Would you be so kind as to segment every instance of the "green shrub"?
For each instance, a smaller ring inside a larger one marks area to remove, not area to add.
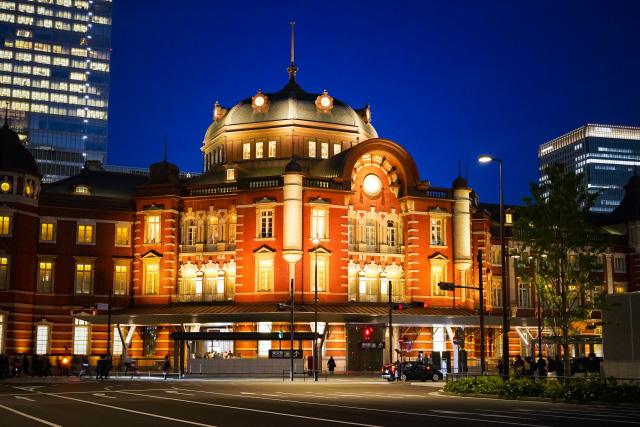
[[[474,393],[474,380],[471,378],[467,378],[463,379],[459,379],[454,381],[448,381],[445,385],[443,389],[446,392],[461,394],[469,394]]]

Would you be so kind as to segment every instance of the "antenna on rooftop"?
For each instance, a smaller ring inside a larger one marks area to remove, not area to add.
[[[167,162],[166,161],[167,159],[166,156],[167,140],[167,136],[168,135],[164,134],[164,157],[163,161]]]

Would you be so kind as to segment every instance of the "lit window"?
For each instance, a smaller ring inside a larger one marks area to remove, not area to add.
[[[71,80],[75,80],[86,81],[87,79],[87,75],[84,73],[75,72],[71,72],[70,74],[70,78]]]
[[[377,238],[376,231],[377,225],[375,220],[370,219],[365,222],[365,243],[369,246],[373,246],[377,244]]]
[[[441,290],[437,283],[443,282],[446,280],[445,275],[445,270],[443,265],[431,264],[431,280],[432,296],[444,296],[446,291]]]
[[[513,214],[511,213],[505,213],[505,224],[512,224],[513,220]]]
[[[226,178],[228,181],[232,181],[235,180],[235,169],[233,168],[228,168],[226,171]]]
[[[250,143],[244,143],[243,146],[243,159],[250,159],[251,151],[251,147]]]
[[[49,353],[50,335],[50,325],[40,324],[36,326],[36,354],[41,355],[45,355]]]
[[[40,240],[43,241],[53,241],[54,239],[54,223],[48,222],[42,222],[41,225]]]
[[[112,355],[122,355],[123,353],[123,346],[119,331],[118,332],[118,327],[114,327],[113,336],[113,341]]]
[[[116,239],[115,244],[118,245],[129,245],[129,241],[130,229],[129,225],[117,225],[116,228]]]
[[[77,185],[74,189],[74,194],[77,194],[90,195],[90,188],[85,185]],[[65,98],[66,100],[66,96],[65,94]],[[54,99],[51,100],[54,101]]]
[[[328,215],[328,210],[323,208],[313,208],[311,212],[312,216],[311,221],[311,238],[315,238],[322,239],[328,237],[327,227],[328,223],[327,219]]]
[[[348,245],[354,245],[355,243],[355,220],[351,217],[348,221]]]
[[[258,343],[258,356],[268,356],[269,351],[271,347],[272,342],[267,340],[260,340]],[[271,332],[272,328],[272,322],[258,322],[257,327],[257,331],[263,333],[267,333]]]
[[[492,305],[495,307],[499,307],[503,304],[501,302],[502,292],[500,282],[493,282],[492,285]]]
[[[334,149],[334,155],[338,154],[340,153],[342,148],[342,144],[338,143],[336,143],[333,145]]]
[[[260,210],[260,233],[259,238],[273,238],[273,210]]]
[[[54,57],[53,60],[53,65],[57,66],[61,66],[68,67],[70,63],[70,60],[67,58],[58,57]]]
[[[258,291],[262,292],[269,291],[273,290],[273,258],[266,258],[264,259],[258,259]]]
[[[93,225],[79,224],[78,228],[77,243],[94,243]]]
[[[317,274],[318,292],[326,292],[328,283],[328,257],[324,254],[318,254],[317,261]],[[311,270],[310,268],[312,291],[315,291],[316,275],[316,258],[315,254],[311,254]]]
[[[79,262],[76,265],[75,290],[75,294],[90,294],[91,292],[93,273],[93,263]]]
[[[622,293],[626,292],[626,285],[616,285],[615,288],[615,293]]]
[[[9,261],[8,263],[9,258],[5,256],[6,257],[0,257],[0,290],[6,290],[8,289],[9,281]]]
[[[431,219],[431,245],[440,246],[444,245],[442,219]]]
[[[520,307],[526,308],[530,308],[530,304],[529,285],[526,283],[520,283],[519,286],[519,302]]]
[[[316,141],[314,140],[309,140],[308,145],[308,153],[309,157],[313,158],[316,157]]]
[[[329,155],[329,144],[327,143],[321,143],[321,158],[326,159],[328,159]]]
[[[274,140],[268,142],[268,146],[269,154],[268,152],[269,157],[276,157],[276,141],[272,141]]]
[[[74,333],[73,350],[73,354],[80,355],[88,355],[89,341],[89,323],[85,321],[78,319],[74,319]]]
[[[0,235],[9,235],[10,233],[10,223],[11,217],[9,216],[0,216]]]
[[[145,294],[154,295],[158,293],[159,283],[159,261],[157,262],[148,262],[144,264],[144,268]]]
[[[40,260],[39,263],[37,290],[40,293],[53,293],[54,269],[54,264],[52,260]]]
[[[256,150],[255,157],[258,158],[262,158],[263,156],[263,142],[257,142],[256,145]]]
[[[129,269],[127,264],[116,264],[114,272],[114,287],[113,287],[115,295],[126,295],[127,293],[129,277],[128,271]]]
[[[151,244],[155,244],[160,243],[160,222],[161,218],[160,215],[147,215],[145,219],[145,243]]]

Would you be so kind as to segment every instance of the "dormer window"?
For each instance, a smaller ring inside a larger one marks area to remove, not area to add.
[[[235,168],[229,168],[227,169],[226,170],[226,180],[229,181],[235,181],[236,178],[235,173],[236,172]]]
[[[90,190],[88,186],[84,185],[78,185],[74,187],[74,194],[86,195],[90,195]]]
[[[513,223],[513,214],[511,213],[505,213],[505,224],[509,224],[509,225]]]

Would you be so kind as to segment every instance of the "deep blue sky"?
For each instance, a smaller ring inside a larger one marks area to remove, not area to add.
[[[287,82],[291,20],[296,21],[296,61],[299,84],[310,93],[327,89],[331,95],[358,109],[371,103],[373,122],[380,136],[400,143],[414,156],[422,178],[435,186],[450,186],[457,174],[459,158],[469,169],[469,182],[484,202],[498,202],[498,165],[478,165],[477,156],[485,152],[504,159],[505,203],[518,203],[529,191],[529,181],[537,180],[537,146],[589,122],[640,126],[640,1],[540,1],[344,1],[182,1],[114,1],[110,104],[108,163],[146,167],[161,159],[163,134],[168,134],[168,160],[189,171],[201,171],[200,147],[217,99],[225,108],[255,94],[259,87],[266,92],[278,91]]]

